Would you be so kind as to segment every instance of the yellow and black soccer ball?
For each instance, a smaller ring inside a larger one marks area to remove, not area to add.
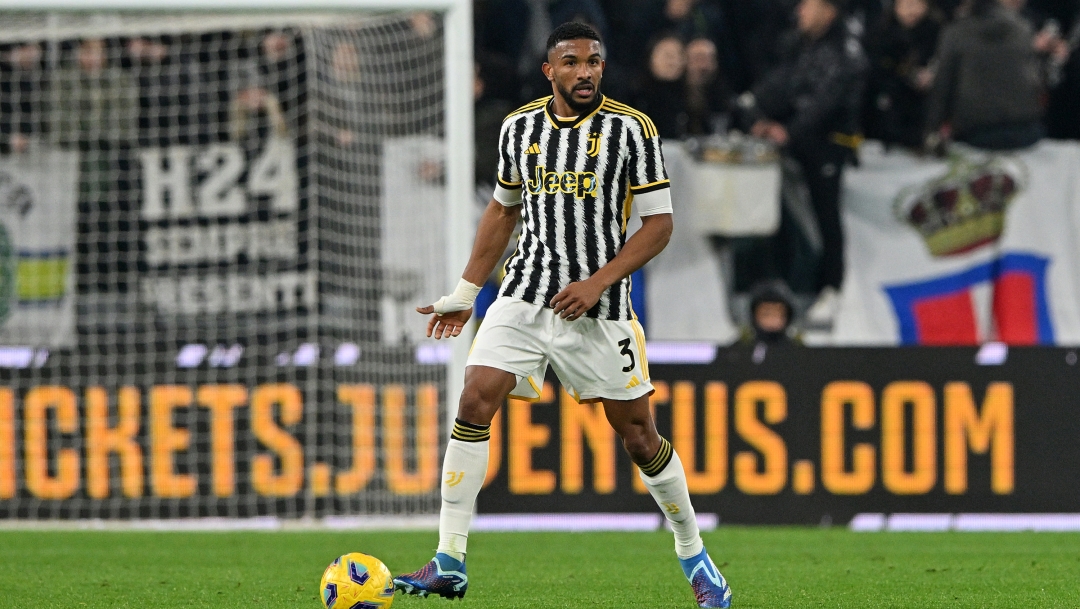
[[[395,589],[392,576],[388,568],[377,558],[361,553],[349,553],[334,560],[324,571],[320,584],[320,590],[324,606],[328,609],[388,609],[393,604]]]

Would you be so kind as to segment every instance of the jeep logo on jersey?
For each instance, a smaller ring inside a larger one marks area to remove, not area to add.
[[[576,199],[584,199],[585,195],[595,196],[597,189],[597,178],[594,172],[547,172],[542,165],[536,167],[534,179],[528,180],[527,185],[528,193],[536,195],[543,193],[549,194],[564,193],[569,194],[573,193]]]

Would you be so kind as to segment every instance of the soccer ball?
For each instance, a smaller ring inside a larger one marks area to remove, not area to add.
[[[388,609],[393,604],[395,589],[392,576],[386,565],[376,558],[362,553],[349,553],[334,560],[325,570],[320,583],[320,589],[324,605],[328,609]]]

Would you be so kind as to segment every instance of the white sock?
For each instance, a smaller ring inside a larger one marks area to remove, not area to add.
[[[463,426],[459,421],[448,444],[443,463],[441,494],[442,499],[440,515],[438,552],[444,553],[460,561],[464,560],[469,530],[477,496],[487,473],[490,430],[477,426]]]
[[[647,476],[643,468],[641,478],[669,522],[674,532],[676,552],[679,558],[691,558],[704,550],[693,506],[691,505],[684,469],[679,456],[672,449],[670,460],[655,476]],[[662,439],[661,453],[665,451],[664,445],[668,442]]]

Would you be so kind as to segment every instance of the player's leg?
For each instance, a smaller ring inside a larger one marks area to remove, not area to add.
[[[474,342],[467,364],[464,387],[460,397],[456,421],[443,461],[439,545],[435,558],[421,569],[395,578],[395,586],[406,593],[424,596],[433,594],[448,598],[464,597],[468,582],[464,562],[468,535],[476,499],[487,472],[491,421],[510,393],[524,397],[532,394],[520,392],[526,386],[532,389],[531,375],[536,374],[541,378],[547,366],[542,345],[545,327],[550,328],[550,320],[545,324],[542,319],[542,307],[502,297],[490,308]]]
[[[515,375],[499,369],[483,366],[469,366],[466,370],[464,388],[460,398],[455,425],[444,456],[442,472],[439,551],[459,561],[464,560],[469,529],[476,499],[487,473],[491,420],[518,382]]]
[[[491,420],[518,382],[515,374],[487,366],[468,366],[466,370],[464,388],[461,395],[455,425],[443,460],[439,530],[439,542],[436,556],[420,570],[393,578],[396,588],[407,594],[426,596],[431,594],[449,598],[463,598],[468,586],[465,564],[466,545],[476,499],[487,473]]]
[[[623,441],[624,448],[641,471],[641,478],[674,530],[676,552],[684,572],[694,591],[699,607],[730,607],[731,593],[726,581],[717,569],[703,546],[681,461],[667,439],[657,433],[647,395],[631,400],[604,400],[605,413],[610,424]]]
[[[669,441],[658,434],[648,402],[648,397],[643,397],[628,401],[604,400],[605,413],[611,425],[622,440],[625,449],[634,463],[640,467],[642,479],[674,530],[677,554],[682,558],[689,558],[701,552],[702,544],[693,507],[690,502],[685,476],[679,457],[673,450]]]

